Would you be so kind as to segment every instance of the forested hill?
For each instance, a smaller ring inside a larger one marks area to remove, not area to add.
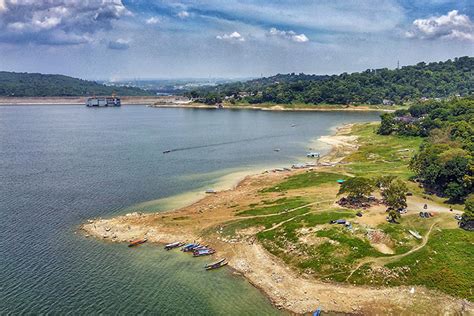
[[[474,94],[474,57],[462,57],[442,62],[426,63],[422,62],[412,66],[405,66],[398,69],[369,69],[363,72],[326,76],[320,76],[301,74],[295,74],[281,75],[244,82],[233,83],[198,89],[187,94],[205,103],[212,103],[219,102],[225,97],[232,102],[247,102],[252,104],[267,103],[348,104],[381,104],[384,100],[398,104],[424,97],[429,98],[441,98],[458,95],[464,96]]]
[[[123,96],[133,96],[150,95],[150,92],[138,88],[128,87],[112,87],[94,82],[61,75],[56,75],[32,73],[0,72],[0,96],[33,97],[58,96],[78,96],[101,95],[110,95],[113,93]]]

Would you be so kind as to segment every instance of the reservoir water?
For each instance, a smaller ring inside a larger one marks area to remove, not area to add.
[[[201,267],[212,259],[194,259],[178,251],[164,252],[159,245],[145,245],[132,250],[123,245],[85,237],[77,232],[79,225],[90,218],[112,216],[136,209],[149,211],[167,208],[164,198],[215,186],[220,178],[230,173],[277,165],[287,166],[303,158],[311,140],[330,133],[335,126],[345,123],[378,120],[378,112],[289,112],[171,109],[158,109],[141,106],[125,106],[118,108],[93,109],[82,106],[0,106],[0,314],[144,314],[177,315],[268,315],[280,313],[259,291],[228,269],[207,272]],[[162,152],[174,149],[168,155]],[[326,151],[321,147],[312,150]]]

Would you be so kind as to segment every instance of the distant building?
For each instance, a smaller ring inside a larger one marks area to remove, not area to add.
[[[394,102],[388,99],[383,99],[383,102],[382,100],[383,105],[391,106],[395,104]]]

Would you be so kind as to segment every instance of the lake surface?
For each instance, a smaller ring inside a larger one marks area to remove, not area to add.
[[[98,109],[79,106],[0,106],[0,314],[13,313],[95,314],[226,315],[270,315],[279,313],[260,292],[228,269],[205,272],[202,266],[212,259],[193,258],[178,251],[165,252],[158,245],[145,245],[131,250],[123,244],[113,244],[76,234],[79,224],[90,218],[112,216],[134,209],[157,210],[168,207],[160,199],[214,186],[222,176],[233,172],[277,165],[287,166],[303,158],[311,140],[330,133],[333,127],[344,123],[379,120],[376,112],[288,112],[170,109],[159,109],[136,106]],[[176,149],[167,155],[162,151]]]

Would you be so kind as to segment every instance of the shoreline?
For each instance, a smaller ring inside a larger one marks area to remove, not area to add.
[[[251,110],[266,111],[289,112],[325,112],[329,111],[342,112],[393,112],[397,110],[385,107],[382,108],[370,107],[366,105],[354,106],[335,105],[331,106],[324,105],[318,106],[319,105],[304,107],[290,107],[278,104],[272,105],[232,105],[226,104],[221,110]],[[207,109],[205,110],[217,109],[216,105],[208,105],[192,102],[187,99],[180,96],[121,96],[122,105],[139,105],[154,108],[168,108],[191,109]],[[73,97],[0,97],[0,106],[11,106],[60,105],[68,106],[71,105],[84,105],[88,96],[75,96]]]
[[[421,286],[373,287],[323,281],[292,269],[281,260],[267,251],[257,242],[253,232],[242,232],[243,237],[238,240],[227,240],[219,235],[203,235],[204,231],[217,228],[222,223],[237,219],[227,203],[241,199],[252,200],[260,189],[285,178],[289,175],[294,175],[308,170],[307,169],[282,172],[253,174],[245,177],[236,187],[208,195],[197,201],[180,209],[148,214],[132,213],[107,219],[90,220],[79,228],[87,235],[114,242],[126,242],[132,239],[146,236],[150,242],[161,244],[169,243],[178,240],[194,240],[207,243],[217,250],[220,257],[228,258],[230,268],[263,293],[276,308],[286,310],[290,313],[301,314],[310,312],[322,305],[325,312],[329,311],[338,313],[353,314],[367,313],[374,314],[390,311],[397,314],[410,312],[413,305],[426,307],[433,306],[441,313],[449,314],[460,310],[462,300]],[[331,172],[331,168],[339,163],[348,155],[358,150],[357,137],[350,134],[353,124],[346,124],[336,128],[336,134],[322,136],[318,139],[332,147],[329,153],[322,157],[320,161],[329,165],[315,167],[314,170]],[[410,293],[410,288],[416,288],[416,294]]]
[[[331,107],[325,106],[303,107],[286,107],[279,105],[270,106],[240,105],[227,105],[222,108],[218,110],[254,110],[267,111],[290,112],[316,112],[337,111],[344,112],[348,111],[361,112],[394,112],[396,109],[376,108],[372,108],[365,106],[350,106],[346,107],[338,106]],[[155,104],[148,106],[155,108],[173,108],[196,109],[219,109],[215,106],[195,103],[188,103],[186,104]]]

